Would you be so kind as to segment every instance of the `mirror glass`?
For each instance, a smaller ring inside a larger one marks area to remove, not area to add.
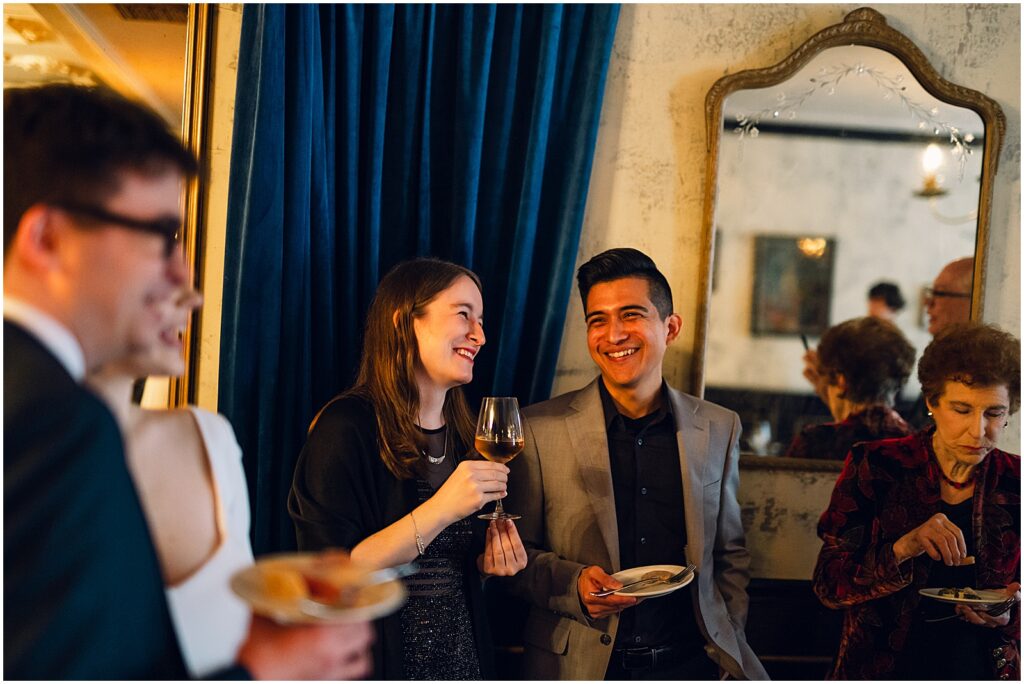
[[[715,238],[705,371],[705,398],[740,412],[744,427],[744,452],[762,455],[782,455],[794,435],[805,425],[833,420],[803,375],[804,336],[812,348],[827,327],[868,313],[868,289],[881,281],[897,285],[906,304],[893,320],[920,354],[930,340],[923,294],[946,263],[975,254],[984,134],[983,120],[972,110],[943,103],[925,91],[901,61],[884,50],[861,46],[824,49],[788,80],[773,87],[735,91],[724,101],[714,224]],[[913,375],[897,404],[897,409],[911,405],[921,392]]]
[[[184,104],[186,100],[189,4],[37,4],[5,3],[3,9],[4,87],[23,87],[54,83],[108,87],[145,104],[163,118],[172,131],[190,130],[190,122],[185,120]],[[148,408],[168,407],[174,381],[165,377],[151,377],[145,381],[141,402]]]

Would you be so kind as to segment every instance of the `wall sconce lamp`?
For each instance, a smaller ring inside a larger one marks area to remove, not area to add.
[[[938,169],[943,165],[943,152],[937,144],[931,143],[927,147],[922,157],[923,183],[922,187],[914,192],[914,196],[929,198],[946,195],[948,191],[941,186],[942,177],[937,174]]]
[[[947,195],[949,191],[942,186],[943,177],[937,173],[944,164],[944,154],[942,149],[938,144],[932,143],[927,146],[922,156],[923,183],[921,188],[914,191],[914,195],[928,200],[929,209],[934,218],[945,225],[957,225],[976,221],[978,211],[974,210],[963,216],[948,216],[941,213],[938,208],[938,198]]]

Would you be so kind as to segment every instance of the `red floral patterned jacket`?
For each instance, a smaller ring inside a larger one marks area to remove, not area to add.
[[[917,590],[926,587],[932,560],[925,554],[896,566],[892,544],[940,510],[940,471],[931,450],[932,429],[906,437],[856,445],[847,458],[832,495],[830,504],[819,520],[818,534],[824,542],[814,573],[814,589],[824,606],[847,609],[837,658],[831,679],[882,679],[893,673],[897,653],[903,648],[920,598]],[[973,500],[973,525],[979,588],[1002,588],[1020,578],[1020,457],[995,449],[988,454],[980,466]],[[1001,678],[1019,679],[1020,604],[1013,609],[1009,625],[993,632],[993,665]]]
[[[807,426],[796,436],[787,451],[786,456],[791,457],[844,460],[854,444],[861,442],[904,437],[912,434],[912,429],[893,408],[877,405],[851,415],[842,421]]]

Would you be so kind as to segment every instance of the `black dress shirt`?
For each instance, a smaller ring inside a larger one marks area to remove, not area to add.
[[[684,549],[687,544],[680,463],[675,421],[671,412],[667,389],[663,382],[661,406],[654,412],[638,419],[630,419],[619,413],[602,381],[600,387],[606,425],[619,540],[620,567],[624,569],[655,564],[686,565]],[[683,589],[661,597],[649,599],[622,612],[615,644],[616,648],[656,647],[670,644],[687,647],[701,648],[704,642],[696,622],[690,589]]]

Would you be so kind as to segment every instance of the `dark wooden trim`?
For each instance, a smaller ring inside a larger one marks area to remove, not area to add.
[[[797,458],[778,456],[761,456],[749,454],[741,454],[739,463],[741,470],[790,470],[839,473],[842,469],[844,462],[839,460],[821,459]]]
[[[863,140],[887,143],[920,143],[925,144],[937,142],[944,143],[948,141],[948,136],[939,136],[905,131],[874,129],[820,124],[794,124],[761,122],[757,126],[760,135],[770,134],[809,137],[820,137],[843,140]],[[730,133],[738,124],[735,118],[726,118],[723,122],[723,131]],[[983,142],[984,136],[978,136],[974,138],[975,143]]]

